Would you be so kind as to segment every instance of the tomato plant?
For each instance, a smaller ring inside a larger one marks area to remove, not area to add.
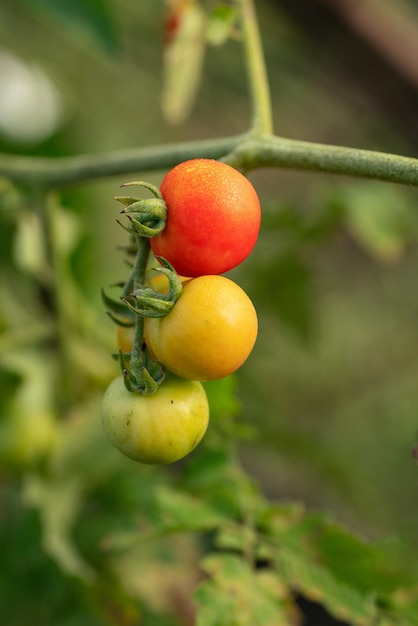
[[[17,3],[0,1],[0,150],[0,202],[0,538],[2,549],[0,612],[6,624],[126,626],[317,624],[323,622],[356,626],[418,626],[416,523],[415,433],[418,404],[416,357],[416,199],[412,185],[418,186],[418,159],[413,158],[416,111],[410,73],[394,81],[400,61],[390,65],[390,81],[368,81],[364,100],[354,91],[357,71],[344,80],[343,58],[335,59],[342,40],[345,60],[361,68],[361,81],[380,55],[379,79],[392,52],[387,47],[362,45],[386,12],[376,2],[354,22],[335,3],[313,1],[319,17],[335,13],[336,19],[299,20],[298,3],[238,2],[164,1],[175,23],[161,24],[161,7],[151,0],[129,2],[67,2],[65,14],[52,1]],[[221,275],[234,266],[234,279],[256,296],[262,335],[257,356],[235,375],[202,384],[183,377],[210,379],[228,374],[246,358],[257,335],[257,318],[249,299]],[[189,128],[182,126],[197,95],[206,49],[212,44],[207,82]],[[273,108],[263,54],[264,42],[273,71],[272,94],[280,96]],[[263,205],[263,236],[249,259],[260,225],[258,197],[246,176],[255,184]],[[99,286],[111,283],[119,298],[102,297],[110,319],[99,304]],[[122,218],[106,193],[124,187]],[[132,236],[120,243],[112,227],[117,216]],[[189,453],[204,435],[204,444],[174,467],[164,465]],[[357,144],[367,127],[366,143],[383,151],[362,150]],[[267,31],[265,43],[258,30],[255,3]],[[112,355],[118,349],[123,376],[116,377]],[[150,272],[150,248],[158,256],[159,272]],[[241,68],[247,71],[248,99],[243,98]],[[389,37],[393,44],[402,27],[396,18]],[[132,198],[132,186],[137,186],[152,198]],[[317,65],[318,40],[332,44],[321,48],[320,77]],[[366,112],[360,123],[338,124],[355,119],[359,109]],[[382,126],[376,117],[386,108],[390,115]],[[402,144],[408,156],[387,153]],[[273,117],[280,121],[279,135],[274,132]],[[125,326],[116,332],[109,319]],[[346,532],[338,517],[353,526]],[[102,41],[102,57],[93,44]],[[119,253],[124,253],[122,281]]]
[[[154,254],[166,258],[174,267],[179,274],[192,277],[210,274],[221,274],[235,267],[249,255],[256,242],[260,225],[260,203],[256,192],[250,181],[237,170],[222,162],[210,159],[193,159],[181,163],[168,172],[161,184],[160,190],[167,207],[167,223],[163,232],[150,241]]]
[[[111,440],[118,450],[131,459],[148,464],[170,463],[180,459],[192,451],[202,439],[206,431],[209,418],[209,407],[205,391],[199,382],[183,380],[169,374],[154,395],[147,397],[127,391],[122,375],[111,382],[103,397],[102,412],[104,428]]]
[[[170,312],[162,318],[148,318],[145,322],[145,336],[147,344],[154,355],[168,370],[184,378],[195,380],[212,380],[222,378],[237,370],[248,357],[256,341],[258,327],[257,314],[250,299],[241,287],[225,276],[200,276],[185,283],[180,297]]]

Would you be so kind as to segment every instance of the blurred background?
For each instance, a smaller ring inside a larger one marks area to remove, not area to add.
[[[259,241],[251,257],[229,275],[247,290],[259,313],[259,337],[252,356],[237,374],[240,420],[257,428],[257,438],[241,446],[242,462],[270,498],[302,501],[308,508],[324,510],[367,538],[398,536],[416,546],[418,523],[418,468],[412,456],[418,433],[418,295],[417,290],[418,240],[417,190],[405,187],[313,173],[263,169],[248,174],[262,200],[263,220]],[[56,157],[219,137],[246,131],[251,114],[242,46],[237,38],[205,48],[200,85],[188,117],[173,124],[160,104],[164,87],[164,21],[167,5],[153,0],[60,0],[2,0],[0,7],[0,152],[5,154]],[[270,81],[276,134],[287,137],[416,156],[418,152],[418,3],[414,0],[257,0],[257,8]],[[57,194],[59,241],[67,255],[72,279],[91,308],[95,329],[85,342],[73,343],[82,378],[87,370],[96,387],[93,395],[78,380],[74,388],[83,404],[94,403],[115,370],[109,355],[114,341],[114,328],[103,312],[99,290],[121,279],[126,271],[118,246],[126,242],[125,232],[115,223],[119,209],[113,199],[124,181],[142,177],[158,185],[165,171],[68,186]],[[1,178],[1,261],[0,335],[2,419],[16,399],[29,406],[43,385],[32,376],[46,364],[35,348],[27,351],[28,336],[44,346],[50,336],[42,324],[44,308],[50,307],[44,282],[44,261],[37,247],[36,228],[19,192]],[[30,611],[20,608],[15,582],[24,587],[39,572],[38,585],[48,580],[52,607],[59,607],[64,597],[57,565],[32,546],[41,533],[38,514],[21,508],[22,471],[9,473],[10,458],[0,476],[0,532],[3,592],[7,594],[7,624],[25,624]],[[113,478],[106,489],[97,477],[105,475],[104,460],[90,451],[88,465],[94,466],[93,485],[100,484],[86,514],[93,516],[114,493]],[[30,623],[67,625],[80,622],[44,606]],[[79,541],[88,556],[88,542],[112,524],[101,515],[80,533]],[[39,502],[41,486],[26,481],[23,471],[23,498]],[[134,482],[132,478],[123,495],[128,507]],[[148,490],[154,480],[145,469]],[[21,346],[25,359],[15,355]]]

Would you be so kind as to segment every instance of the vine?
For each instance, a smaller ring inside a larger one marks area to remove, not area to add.
[[[184,161],[197,158],[218,159],[244,172],[266,167],[309,171],[418,186],[418,159],[395,154],[290,139],[275,134],[267,73],[254,0],[236,0],[247,70],[251,117],[247,132],[227,137],[56,158],[0,155],[0,175],[25,190],[30,201],[24,207],[39,219],[46,271],[35,276],[49,305],[47,325],[44,315],[5,334],[0,341],[2,351],[25,350],[25,368],[15,369],[30,390],[29,399],[33,405],[33,392],[46,386],[56,397],[44,400],[43,415],[52,416],[53,436],[24,476],[24,501],[39,509],[42,519],[43,547],[65,573],[87,583],[93,599],[110,623],[136,624],[148,618],[146,590],[137,609],[126,599],[132,589],[132,571],[142,583],[153,541],[186,535],[186,552],[193,551],[193,571],[198,573],[199,583],[194,589],[197,626],[294,624],[300,622],[296,599],[300,596],[325,607],[331,615],[354,626],[418,626],[418,591],[406,557],[403,564],[386,548],[359,540],[324,514],[306,511],[299,503],[276,504],[264,497],[240,463],[237,448],[239,442],[253,436],[255,431],[235,419],[239,412],[232,376],[219,379],[221,402],[211,395],[211,381],[205,384],[214,425],[199,453],[168,472],[134,474],[135,470],[115,459],[97,434],[94,404],[114,363],[101,375],[109,351],[96,350],[103,319],[95,317],[72,281],[70,252],[54,237],[67,226],[59,222],[65,212],[52,193],[72,184],[171,168]],[[158,317],[170,311],[184,287],[170,265],[157,255],[158,270],[167,279],[168,292],[161,293],[146,281],[151,248],[148,237],[163,231],[167,210],[160,191],[150,183],[135,182],[126,184],[144,187],[155,196],[147,201],[127,196],[116,197],[131,241],[125,249],[130,266],[127,279],[119,287],[119,301],[102,294],[110,317],[121,327],[134,327],[132,348],[117,354],[127,389],[150,397],[165,380],[163,367],[153,359],[144,339],[144,317]],[[175,586],[164,588],[167,562],[178,563],[176,538],[170,546],[153,554],[162,597],[171,594]],[[85,532],[92,552],[79,549],[72,535],[73,525],[83,517],[78,534]],[[34,425],[41,422],[29,405],[24,406]],[[113,582],[126,566],[130,581]],[[54,368],[45,368],[45,356],[54,353]],[[310,440],[302,453],[309,462],[313,447]],[[82,506],[95,488],[92,505]],[[39,350],[40,357],[35,359],[28,348]],[[93,548],[92,532],[101,538]],[[198,550],[194,543],[194,534],[200,533]],[[17,215],[20,205],[18,201],[11,212]],[[92,516],[98,529],[88,527]],[[312,454],[326,450],[326,442]],[[108,593],[109,579],[116,590]],[[181,567],[174,574],[181,577]]]

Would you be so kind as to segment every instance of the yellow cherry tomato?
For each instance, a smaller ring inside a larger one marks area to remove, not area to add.
[[[220,379],[237,370],[245,361],[251,352],[256,340],[258,329],[258,323],[256,311],[250,299],[241,287],[226,277],[215,275],[199,276],[183,284],[183,289],[179,299],[169,313],[161,318],[145,318],[145,340],[151,353],[171,372],[185,379],[204,381]]]
[[[209,407],[207,397],[202,385],[196,381],[188,381],[168,374],[156,392],[151,397],[127,391],[122,375],[114,379],[105,392],[102,404],[102,416],[104,428],[116,448],[126,456],[136,461],[147,464],[162,464],[174,462],[184,457],[196,447],[205,434],[209,419]]]

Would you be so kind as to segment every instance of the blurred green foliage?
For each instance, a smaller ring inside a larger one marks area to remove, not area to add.
[[[127,238],[115,222],[119,209],[113,199],[124,179],[68,187],[50,199],[55,248],[46,252],[42,211],[26,193],[0,180],[0,392],[0,449],[9,451],[0,470],[0,614],[7,625],[144,624],[156,626],[194,623],[193,590],[201,606],[198,626],[220,625],[227,615],[243,624],[286,624],[296,617],[289,588],[323,604],[334,616],[354,624],[417,624],[417,469],[411,456],[418,424],[417,228],[416,191],[388,185],[300,173],[262,170],[249,174],[263,202],[263,221],[259,241],[251,257],[230,274],[251,296],[259,313],[260,335],[252,356],[235,377],[206,385],[212,410],[211,432],[189,460],[168,468],[144,468],[122,458],[104,439],[99,414],[101,392],[117,371],[110,355],[115,348],[115,330],[102,308],[99,291],[127,274],[119,247]],[[3,153],[58,156],[227,135],[246,130],[249,116],[245,71],[238,40],[206,49],[203,74],[194,107],[184,125],[169,125],[159,105],[162,89],[163,2],[122,0],[52,1],[3,0],[0,10],[0,65],[5,52],[46,73],[58,94],[59,114],[53,131],[34,142],[0,130],[0,149]],[[319,64],[312,58],[308,41],[288,23],[275,3],[257,2],[271,85],[276,125],[282,135],[400,152],[410,139],[397,135],[371,103],[336,66],[330,49]],[[255,573],[236,555],[247,552],[260,568]],[[57,336],[67,348],[56,359]],[[157,185],[165,172],[154,172],[149,180]],[[51,257],[57,274],[50,276]],[[47,425],[40,437],[40,420]]]

